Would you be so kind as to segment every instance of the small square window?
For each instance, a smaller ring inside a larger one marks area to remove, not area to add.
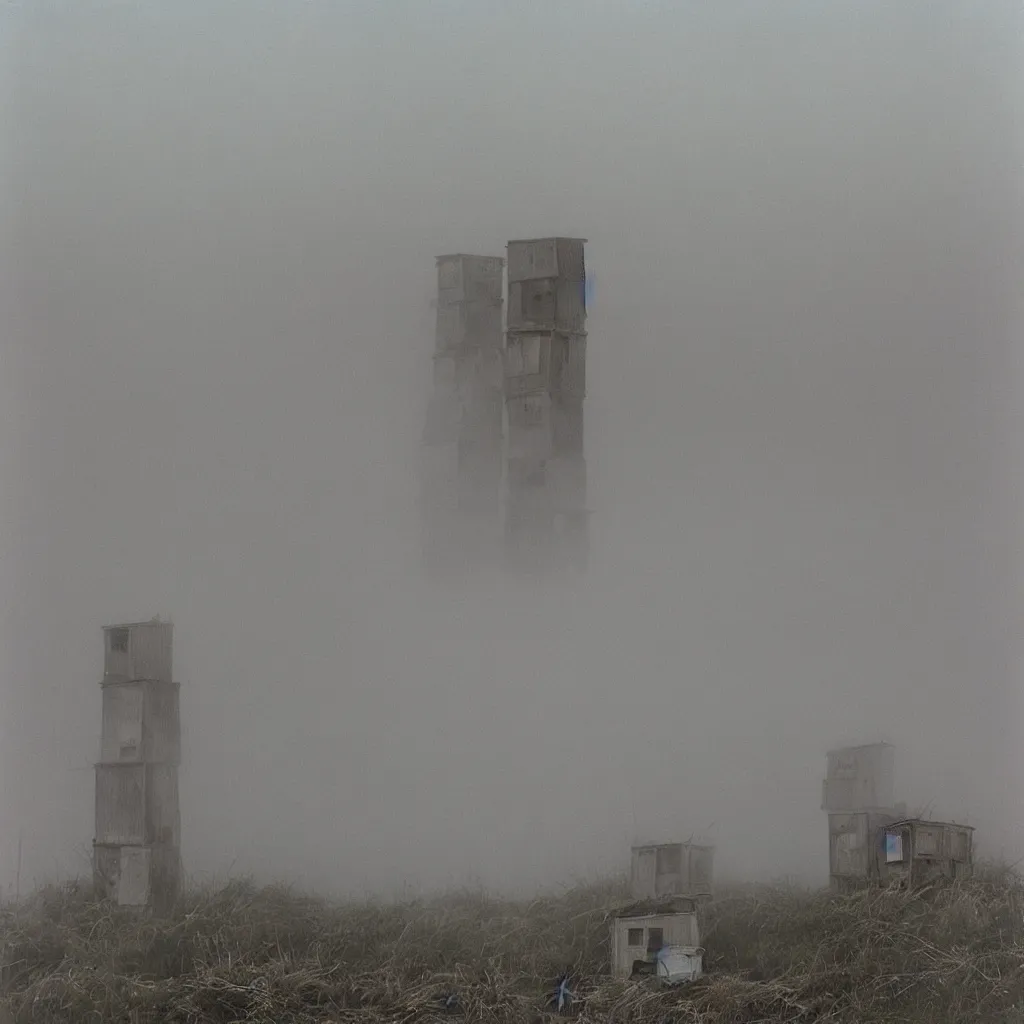
[[[126,627],[110,630],[109,635],[110,652],[114,653],[128,653],[129,645],[129,631]]]
[[[628,945],[631,947],[642,947],[644,944],[644,932],[642,928],[630,928],[628,931]]]

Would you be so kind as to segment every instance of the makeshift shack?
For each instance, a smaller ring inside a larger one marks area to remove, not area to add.
[[[963,825],[879,814],[830,815],[830,878],[833,889],[845,891],[867,884],[917,886],[939,878],[955,879],[969,877],[973,868],[973,829]]]
[[[631,851],[631,895],[634,900],[652,900],[675,895],[695,898],[712,896],[714,847],[686,842],[634,846]]]
[[[637,973],[664,974],[666,968],[658,969],[659,959],[670,965],[678,961],[684,963],[686,970],[695,976],[701,972],[701,951],[699,947],[699,928],[696,902],[688,898],[675,897],[662,899],[637,901],[621,909],[614,918],[612,934],[612,973],[615,978],[627,979]]]
[[[914,887],[939,879],[958,879],[970,877],[973,872],[973,828],[960,824],[914,819],[905,819],[885,825],[880,831],[876,849],[878,880],[884,885],[895,884]]]

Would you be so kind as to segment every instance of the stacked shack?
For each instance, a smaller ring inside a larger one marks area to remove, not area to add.
[[[919,885],[938,878],[962,878],[971,874],[973,859],[973,830],[967,826],[907,817],[905,805],[894,801],[895,753],[892,745],[881,743],[832,750],[827,756],[827,771],[823,786],[822,808],[828,813],[829,828],[830,886],[837,891],[848,891],[866,884]]]
[[[104,627],[105,659],[102,693],[101,754],[96,766],[94,876],[97,893],[123,906],[147,906],[161,912],[174,903],[180,888],[180,820],[178,796],[178,768],[180,761],[179,685],[172,680],[172,624],[155,621]]]
[[[636,845],[631,852],[631,902],[619,909],[614,920],[612,934],[612,974],[618,978],[657,973],[670,982],[691,980],[701,974],[703,951],[700,946],[698,903],[712,896],[713,847],[687,843]]]
[[[553,237],[510,241],[507,246],[508,302],[505,354],[504,394],[507,423],[505,537],[510,564],[518,569],[585,568],[588,554],[588,521],[583,409],[586,387],[586,283],[583,238]]]
[[[453,253],[437,257],[436,327],[433,360],[433,385],[423,437],[423,481],[422,488],[424,543],[428,565],[433,569],[450,569],[488,558],[500,536],[503,427],[502,364],[503,258]]]

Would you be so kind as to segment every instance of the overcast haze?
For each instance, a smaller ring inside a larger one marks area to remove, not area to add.
[[[883,738],[898,744],[898,796],[973,825],[990,853],[1021,854],[1020,547],[1021,13],[1017,2],[849,3],[337,2],[29,5],[3,7],[0,164],[2,356],[0,884],[12,885],[18,831],[24,835],[26,879],[84,870],[92,834],[104,623],[171,615],[183,713],[182,820],[185,869],[198,875],[246,870],[342,890],[479,881],[521,886],[624,868],[633,837],[705,834],[718,843],[720,871],[751,877],[827,874],[827,826],[818,802],[828,747]],[[489,578],[435,586],[420,574],[416,458],[429,391],[435,253],[502,254],[509,237],[584,235],[596,286],[589,322],[586,440],[594,537],[587,579],[542,587]]]

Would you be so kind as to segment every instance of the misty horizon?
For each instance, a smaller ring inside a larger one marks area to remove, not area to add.
[[[101,625],[160,616],[173,621],[182,715],[182,857],[195,879],[244,872],[341,893],[469,884],[517,890],[625,871],[633,840],[708,838],[721,877],[826,879],[828,832],[820,801],[826,751],[848,743],[895,743],[897,796],[911,808],[976,825],[980,853],[1014,860],[1023,854],[1019,751],[1020,475],[1020,9],[1011,3],[818,6],[437,3],[9,6],[0,14],[3,373],[0,497],[4,668],[0,691],[0,886],[12,887],[19,834],[25,882],[88,872],[100,723]],[[588,317],[586,433],[591,549],[587,575],[537,583],[490,571],[439,583],[422,571],[417,468],[428,400],[438,253],[503,255],[509,238],[583,236],[594,287]]]

